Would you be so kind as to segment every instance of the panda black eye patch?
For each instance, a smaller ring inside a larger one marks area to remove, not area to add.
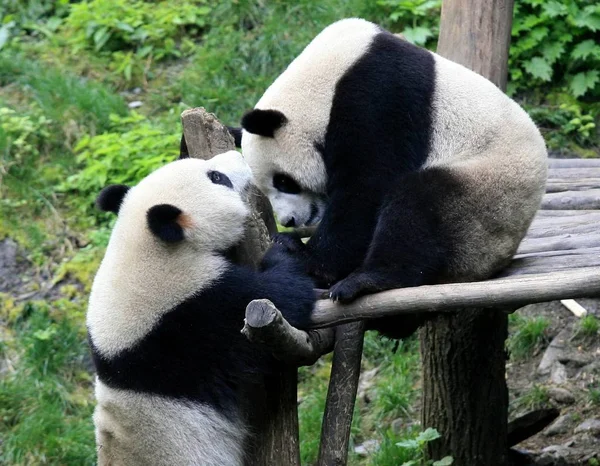
[[[233,189],[233,185],[231,181],[228,176],[220,172],[216,171],[210,171],[206,173],[209,179],[210,179],[212,183],[217,184],[223,185],[231,189]]]
[[[291,194],[299,194],[302,190],[298,183],[289,176],[284,174],[276,174],[273,178],[273,187],[279,191],[284,193]]]

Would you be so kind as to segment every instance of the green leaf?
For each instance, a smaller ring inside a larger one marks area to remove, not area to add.
[[[581,72],[577,74],[570,80],[569,87],[574,97],[579,97],[584,95],[588,90],[593,89],[598,82],[600,78],[600,72],[596,70],[593,70],[585,72]]]
[[[421,27],[409,28],[404,29],[402,33],[405,39],[414,44],[422,46],[426,43],[427,39],[433,35],[432,29]]]
[[[11,22],[0,27],[0,48],[1,50],[8,40],[10,36],[10,29],[12,25]]]
[[[438,461],[433,462],[432,466],[449,466],[453,464],[453,457],[449,456],[447,456]]]
[[[591,10],[586,9],[586,10],[578,12],[573,18],[573,22],[576,26],[589,29],[595,32],[596,31],[600,30],[600,15]]]
[[[533,76],[533,77],[538,78],[544,81],[550,81],[552,76],[552,69],[548,62],[543,58],[539,57],[535,57],[530,60],[523,62],[523,66],[527,72]]]
[[[589,39],[576,45],[571,53],[571,57],[575,59],[585,59],[590,55],[597,58],[600,58],[600,46],[596,44],[595,40]]]
[[[111,33],[107,27],[102,27],[95,32],[93,36],[93,40],[95,45],[95,50],[100,51],[109,39],[111,37]]]
[[[433,428],[427,428],[427,429],[419,434],[417,438],[417,441],[424,442],[428,442],[432,441],[441,437],[440,433],[435,429]]]
[[[417,440],[411,439],[407,439],[409,440],[404,440],[396,443],[396,446],[407,449],[411,450],[415,450],[419,448],[419,444]]]
[[[552,65],[563,53],[565,49],[564,44],[557,42],[546,43],[542,48],[542,54],[548,63],[548,64]]]
[[[558,16],[565,16],[568,12],[567,6],[562,3],[557,1],[549,1],[542,5],[544,12],[551,18]]]

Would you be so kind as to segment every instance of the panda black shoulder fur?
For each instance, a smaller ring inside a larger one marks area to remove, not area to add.
[[[240,334],[246,305],[254,298],[271,299],[293,325],[301,327],[308,322],[314,303],[313,284],[300,262],[279,245],[268,252],[259,271],[232,264],[223,253],[241,240],[249,211],[242,197],[252,173],[239,153],[231,150],[208,161],[189,159],[175,161],[155,171],[134,187],[111,186],[104,189],[97,200],[101,209],[119,213],[105,256],[94,280],[87,317],[89,339],[97,372],[95,422],[99,465],[241,465],[247,433],[244,423],[241,392],[259,374],[268,372],[275,363],[271,356],[260,351]]]
[[[462,66],[409,43],[363,19],[345,19],[324,29],[270,86],[254,108],[242,118],[242,150],[260,187],[269,197],[280,222],[288,226],[320,224],[305,248],[298,242],[291,242],[291,248],[301,250],[310,272],[328,287],[333,300],[350,301],[358,296],[387,289],[453,281],[468,281],[488,278],[508,262],[529,227],[543,195],[547,169],[547,155],[543,137],[526,113],[488,80]]]

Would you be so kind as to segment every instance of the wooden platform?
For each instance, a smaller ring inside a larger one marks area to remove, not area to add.
[[[341,306],[324,299],[319,301],[313,320],[317,328],[372,317],[375,309],[377,316],[416,312],[446,312],[465,307],[503,307],[515,309],[526,304],[562,299],[600,296],[600,159],[551,159],[546,193],[539,211],[511,264],[493,279],[481,282],[426,286],[393,290],[361,298],[349,305]]]

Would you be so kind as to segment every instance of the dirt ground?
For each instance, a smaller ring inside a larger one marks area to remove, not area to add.
[[[510,360],[507,365],[507,376],[511,405],[511,418],[517,417],[534,408],[553,407],[560,410],[559,417],[544,430],[518,445],[517,449],[533,453],[530,457],[534,465],[600,465],[600,335],[583,336],[579,330],[581,320],[559,302],[552,302],[527,306],[517,311],[522,316],[538,317],[543,315],[550,323],[546,333],[547,341],[538,347],[532,357],[519,361]],[[600,318],[600,300],[579,299],[575,300],[586,309],[588,313]]]

